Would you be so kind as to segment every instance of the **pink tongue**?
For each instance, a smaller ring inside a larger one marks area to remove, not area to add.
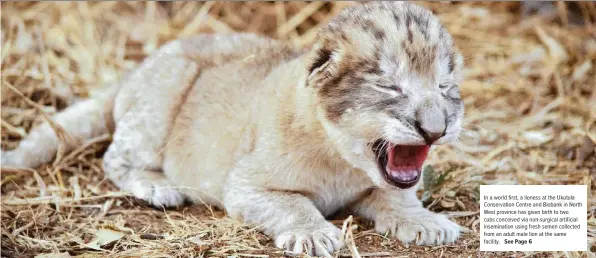
[[[415,145],[411,146],[407,145],[397,145],[395,146],[389,146],[387,156],[388,156],[387,171],[390,176],[399,180],[408,181],[415,179],[418,175],[419,171],[427,156],[430,146],[426,145]]]

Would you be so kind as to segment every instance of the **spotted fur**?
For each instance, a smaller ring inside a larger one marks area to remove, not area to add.
[[[452,125],[453,136],[457,135],[459,122],[463,114],[463,106],[457,89],[463,64],[463,58],[453,44],[452,38],[437,18],[428,10],[418,6],[401,2],[380,2],[352,8],[342,13],[322,29],[313,55],[313,60],[322,60],[320,53],[324,53],[328,63],[314,61],[315,67],[323,67],[318,70],[311,68],[311,86],[318,88],[321,102],[326,108],[326,115],[329,120],[341,124],[341,120],[363,119],[359,110],[366,112],[370,110],[378,111],[401,122],[404,127],[414,129],[418,124],[422,126],[427,121],[439,119],[446,125]],[[429,115],[437,113],[443,116]],[[379,116],[375,112],[371,116]]]

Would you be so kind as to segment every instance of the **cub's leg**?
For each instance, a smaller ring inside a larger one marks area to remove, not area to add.
[[[415,188],[392,191],[380,189],[376,189],[366,198],[352,208],[355,213],[374,221],[376,231],[382,234],[389,233],[390,236],[398,239],[405,244],[414,243],[420,245],[439,245],[449,243],[453,243],[460,235],[460,226],[449,220],[446,216],[432,212],[423,207],[421,203],[416,196]]]
[[[246,177],[242,178],[232,175],[227,181],[224,196],[225,208],[229,216],[256,226],[267,235],[274,237],[276,247],[298,253],[306,252],[310,255],[323,256],[328,256],[342,247],[344,243],[340,240],[341,230],[325,219],[309,198],[297,192],[271,189],[251,184],[251,180]],[[237,174],[255,175],[248,170],[243,171]]]
[[[104,168],[107,176],[122,189],[132,192],[135,196],[156,205],[175,206],[183,204],[185,196],[180,186],[186,182],[175,182],[170,178],[166,178],[173,168],[163,164],[171,164],[164,159],[165,148],[184,148],[179,144],[172,142],[172,138],[185,138],[173,126],[180,111],[186,103],[185,99],[192,87],[200,87],[200,85],[194,85],[201,70],[236,59],[245,58],[259,49],[275,42],[251,34],[205,34],[170,42],[146,59],[140,67],[125,81],[119,94],[115,100],[114,117],[117,122],[112,144],[104,157]],[[187,166],[193,167],[192,161],[186,161]],[[187,173],[196,172],[191,169]]]
[[[106,176],[122,190],[131,192],[136,197],[144,200],[156,206],[177,206],[183,204],[184,196],[176,185],[166,178],[162,170],[163,164],[163,152],[174,120],[190,89],[199,73],[199,68],[195,61],[187,56],[180,41],[173,41],[163,47],[144,61],[142,65],[123,81],[122,88],[116,97],[113,116],[116,124],[112,142],[104,156],[103,165]]]
[[[158,207],[164,206],[169,207],[179,206],[184,203],[185,197],[177,187],[169,180],[165,176],[161,169],[163,157],[156,147],[156,141],[163,140],[145,131],[147,129],[144,124],[151,123],[151,117],[142,117],[136,112],[129,112],[117,125],[117,129],[113,136],[113,141],[104,155],[103,166],[106,176],[122,190],[131,192],[135,197],[146,201],[152,205]]]

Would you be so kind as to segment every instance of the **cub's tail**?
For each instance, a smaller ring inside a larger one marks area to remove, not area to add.
[[[64,152],[70,151],[84,141],[110,132],[114,127],[114,122],[112,114],[114,100],[119,89],[119,85],[115,85],[107,91],[94,98],[84,100],[71,105],[48,120],[33,128],[25,138],[19,143],[18,147],[13,150],[1,152],[1,167],[24,167],[33,168],[53,160],[56,154],[59,149]]]

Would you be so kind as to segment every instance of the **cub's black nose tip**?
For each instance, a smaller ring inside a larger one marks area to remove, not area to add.
[[[426,132],[426,135],[423,135],[424,138],[428,145],[430,145],[435,142],[439,139],[445,134],[443,133],[432,133]]]
[[[426,143],[426,144],[430,145],[432,144],[445,135],[445,129],[444,129],[440,131],[434,131],[426,130],[421,126],[420,122],[416,121],[415,123],[415,127],[418,132],[424,139]]]

